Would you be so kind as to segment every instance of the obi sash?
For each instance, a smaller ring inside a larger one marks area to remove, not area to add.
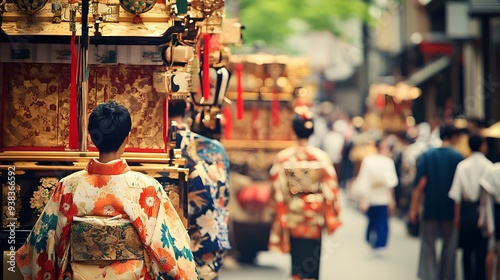
[[[123,219],[119,215],[115,217],[101,217],[95,216],[75,217],[71,224],[70,235],[71,262],[83,262],[91,264],[105,264],[113,261],[122,260],[142,260],[144,256],[144,247],[136,230],[129,220]]]
[[[321,168],[314,168],[298,167],[296,168],[290,167],[284,169],[286,177],[288,191],[291,195],[304,194],[314,194],[321,193],[320,183],[323,175],[324,170]]]
[[[321,178],[322,180],[324,170],[322,168],[306,167],[285,167],[284,169],[286,177],[286,190],[284,190],[284,197],[287,204],[288,212],[288,220],[290,227],[293,227],[300,224],[305,224],[309,226],[324,226],[324,221],[323,212],[324,208],[323,203],[324,200],[321,188]]]

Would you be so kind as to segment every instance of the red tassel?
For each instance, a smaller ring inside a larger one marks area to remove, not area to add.
[[[131,22],[134,24],[142,24],[143,22],[142,17],[141,19],[140,15],[135,15],[132,20]]]
[[[243,66],[240,62],[236,65],[237,83],[237,119],[242,121],[243,117],[243,113],[244,109],[243,98],[242,93],[243,95],[242,88],[242,76]]]
[[[228,140],[232,138],[232,108],[229,106],[225,106],[223,110],[224,122],[224,139]]]
[[[403,106],[402,102],[394,102],[394,113],[398,115],[402,114],[403,112]]]
[[[208,34],[204,34],[203,37],[203,95],[205,100],[207,101],[210,97],[210,87],[209,66],[210,44],[210,35]]]
[[[379,93],[376,98],[375,105],[377,109],[382,110],[383,110],[386,104],[386,100],[385,94],[381,93]]]
[[[78,142],[79,144],[78,135],[79,137],[78,128],[78,124],[77,101],[77,87],[76,82],[77,76],[76,78],[77,72],[77,55],[75,46],[76,32],[72,32],[71,45],[70,43],[71,51],[71,74],[70,97],[69,101],[70,103],[69,130],[69,149],[78,149]]]
[[[259,114],[259,110],[258,105],[254,105],[252,108],[251,115],[251,132],[252,130],[251,138],[254,140],[258,139],[259,137],[258,133],[259,129],[259,122],[258,118]]]
[[[272,124],[274,127],[278,127],[280,122],[279,114],[280,110],[279,99],[279,94],[276,92],[274,92],[273,95],[271,113],[272,120]]]

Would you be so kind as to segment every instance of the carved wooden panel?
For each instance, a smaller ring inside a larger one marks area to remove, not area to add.
[[[97,104],[111,100],[114,100],[128,108],[132,118],[132,136],[128,148],[147,149],[165,149],[165,145],[163,136],[164,126],[163,118],[165,106],[164,107],[165,96],[157,93],[153,88],[152,74],[154,70],[154,66],[122,65],[91,65],[89,73],[89,93],[86,119],[97,105]],[[89,147],[93,146],[89,138]]]
[[[61,147],[68,147],[69,114],[70,65],[64,64],[13,63],[4,63],[4,70],[5,75],[2,108],[3,113],[2,147]]]

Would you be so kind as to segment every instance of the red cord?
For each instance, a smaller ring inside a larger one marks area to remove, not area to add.
[[[242,90],[242,73],[243,67],[241,63],[240,63],[236,65],[237,83],[237,119],[242,121],[243,117],[244,107],[243,101]]]
[[[79,135],[78,130],[78,123],[77,100],[77,76],[76,78],[77,72],[77,55],[75,45],[76,36],[76,32],[72,32],[71,45],[70,44],[71,50],[71,74],[70,97],[70,108],[69,129],[70,133],[69,134],[69,149],[78,149],[78,145],[79,141],[78,136]]]
[[[271,110],[272,124],[273,127],[278,127],[280,122],[279,112],[280,110],[279,98],[279,94],[275,91],[273,91],[272,108]]]
[[[203,95],[206,102],[210,97],[210,84],[209,67],[210,45],[210,35],[208,34],[204,34],[203,37],[203,43],[204,41],[203,48]]]

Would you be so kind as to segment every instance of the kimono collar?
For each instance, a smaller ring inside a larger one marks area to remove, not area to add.
[[[130,168],[125,160],[123,159],[114,160],[110,162],[106,163],[102,163],[97,160],[98,159],[92,158],[86,167],[86,171],[92,174],[109,175],[118,175],[130,171]]]

